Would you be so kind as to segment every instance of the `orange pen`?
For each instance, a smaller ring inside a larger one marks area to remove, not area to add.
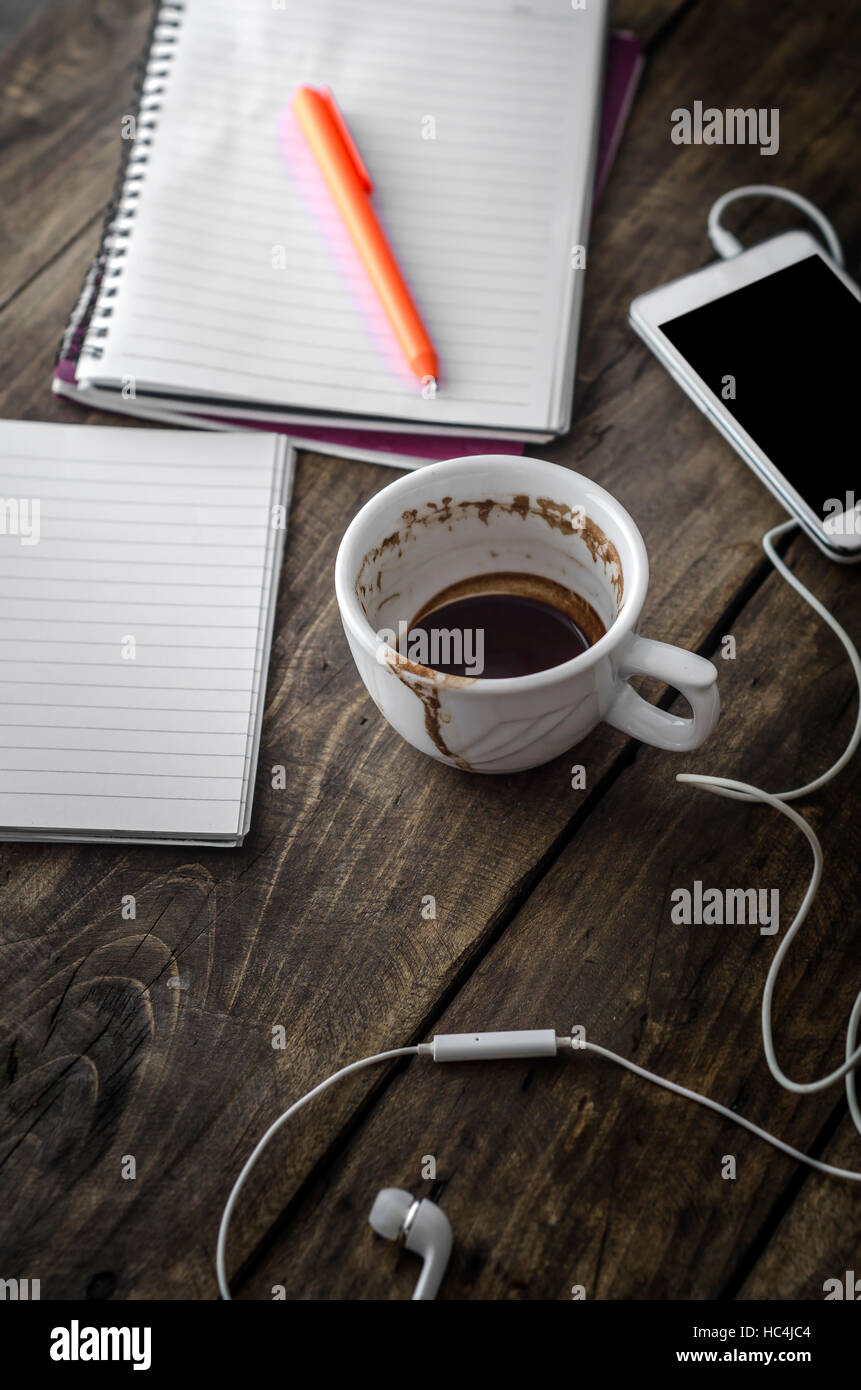
[[[395,331],[410,366],[430,394],[435,393],[439,372],[436,352],[371,205],[373,185],[353,139],[330,90],[305,85],[297,88],[292,103],[297,118],[380,300]]]

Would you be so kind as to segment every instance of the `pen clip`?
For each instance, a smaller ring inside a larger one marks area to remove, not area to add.
[[[334,122],[348,154],[355,168],[364,189],[369,194],[373,192],[373,186],[372,181],[354,140],[330,88],[324,86],[317,89],[319,97],[325,104]]]

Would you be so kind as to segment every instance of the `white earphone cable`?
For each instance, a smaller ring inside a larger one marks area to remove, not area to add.
[[[219,1291],[223,1300],[230,1301],[231,1297],[226,1271],[226,1246],[229,1224],[239,1193],[260,1156],[272,1138],[287,1121],[308,1103],[334,1084],[348,1075],[375,1064],[418,1053],[418,1047],[410,1046],[387,1051],[364,1058],[343,1067],[305,1094],[284,1111],[267,1129],[247,1159],[233,1185],[223,1212],[219,1229],[216,1254],[216,1269]]]
[[[792,1081],[778,1064],[773,1042],[772,1005],[778,974],[792,942],[806,917],[816,895],[822,875],[823,855],[818,837],[806,820],[787,802],[805,797],[830,782],[845,766],[855,753],[861,741],[861,659],[855,646],[843,627],[796,577],[775,550],[774,541],[781,535],[795,528],[797,523],[790,521],[771,529],[763,538],[763,546],[769,558],[782,576],[835,633],[846,650],[856,679],[859,705],[853,732],[841,756],[821,775],[801,787],[773,794],[744,782],[700,774],[677,774],[677,781],[695,785],[714,794],[739,800],[756,801],[769,805],[794,822],[806,837],[812,849],[814,862],[811,878],[803,900],[773,959],[767,975],[762,998],[762,1034],[766,1061],[775,1080],[784,1088],[797,1094],[812,1094],[825,1089],[844,1077],[850,1114],[857,1129],[861,1133],[861,1109],[858,1102],[854,1071],[861,1062],[861,1049],[858,1045],[858,1032],[861,1019],[861,992],[857,995],[848,1022],[844,1063],[827,1075],[814,1081],[803,1083]]]
[[[742,1115],[704,1095],[665,1078],[604,1047],[587,1040],[577,1044],[576,1050],[582,1048],[608,1059],[638,1076],[660,1087],[709,1109],[749,1131],[775,1148],[801,1163],[826,1175],[848,1180],[861,1182],[861,1172],[837,1167],[813,1158],[778,1138]],[[571,1038],[558,1040],[571,1046]]]
[[[707,225],[708,235],[717,254],[726,260],[740,254],[743,248],[737,237],[722,226],[721,217],[726,207],[733,202],[742,198],[755,196],[772,197],[791,203],[805,213],[818,227],[834,260],[843,268],[844,262],[842,247],[832,225],[825,215],[811,202],[793,190],[764,184],[754,184],[734,188],[718,198],[709,211]]]
[[[843,645],[853,670],[859,690],[859,707],[853,732],[842,754],[827,771],[799,788],[770,794],[773,800],[784,802],[802,799],[819,790],[833,779],[854,756],[861,742],[861,658],[853,642],[842,626],[816,597],[800,582],[776,550],[774,542],[780,537],[796,529],[798,524],[795,520],[788,520],[769,530],[762,538],[763,549],[771,562],[785,580],[833,631]],[[745,790],[724,790],[721,794],[739,800],[764,800],[766,795],[753,788]],[[705,782],[691,775],[681,774],[676,780]]]
[[[794,1082],[784,1073],[777,1060],[773,1043],[772,1010],[773,996],[780,968],[815,898],[822,875],[823,855],[818,837],[806,820],[786,802],[804,797],[826,785],[845,767],[861,743],[861,659],[855,646],[843,627],[796,577],[775,550],[774,543],[778,537],[796,528],[797,523],[793,519],[771,529],[763,538],[764,551],[782,576],[834,631],[847,652],[858,686],[859,706],[854,729],[845,750],[825,773],[801,787],[772,795],[746,782],[701,774],[677,774],[677,780],[730,799],[761,802],[774,808],[793,822],[804,833],[813,853],[813,870],[804,898],[771,963],[762,996],[762,1034],[766,1061],[775,1080],[786,1089],[799,1095],[820,1092],[844,1077],[850,1114],[857,1129],[861,1132],[861,1108],[857,1098],[855,1070],[861,1063],[858,1035],[861,1022],[861,991],[856,998],[848,1022],[844,1063],[822,1078],[806,1083]],[[662,1088],[704,1106],[754,1134],[797,1161],[829,1176],[861,1182],[860,1171],[845,1169],[814,1159],[727,1107],[710,1098],[663,1077],[598,1044],[586,1041],[572,1045],[595,1053]],[[558,1039],[563,1041],[572,1046],[571,1039]]]

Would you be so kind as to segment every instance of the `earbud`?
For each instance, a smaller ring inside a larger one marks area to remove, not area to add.
[[[423,1267],[412,1296],[413,1301],[434,1299],[442,1282],[450,1255],[453,1241],[451,1226],[443,1211],[429,1199],[415,1200],[409,1192],[394,1188],[385,1188],[378,1193],[369,1216],[369,1222],[375,1232],[389,1240],[401,1240],[406,1249],[423,1257]]]

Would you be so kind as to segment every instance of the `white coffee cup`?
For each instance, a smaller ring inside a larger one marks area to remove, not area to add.
[[[414,747],[442,761],[473,772],[506,773],[537,766],[570,749],[601,721],[663,749],[682,751],[700,747],[715,726],[720,711],[714,664],[681,648],[640,636],[636,629],[646,595],[649,572],[644,541],[630,516],[608,492],[582,475],[551,463],[522,457],[490,455],[455,459],[429,465],[388,484],[361,509],[344,534],[336,560],[335,587],[344,629],[362,679],[384,717]],[[527,675],[497,679],[443,674],[409,659],[382,635],[410,622],[426,603],[447,586],[475,576],[503,571],[538,575],[572,589],[592,606],[607,630],[587,651],[559,665]],[[691,717],[682,717],[651,705],[632,688],[627,678],[640,672],[676,687],[691,707]]]

